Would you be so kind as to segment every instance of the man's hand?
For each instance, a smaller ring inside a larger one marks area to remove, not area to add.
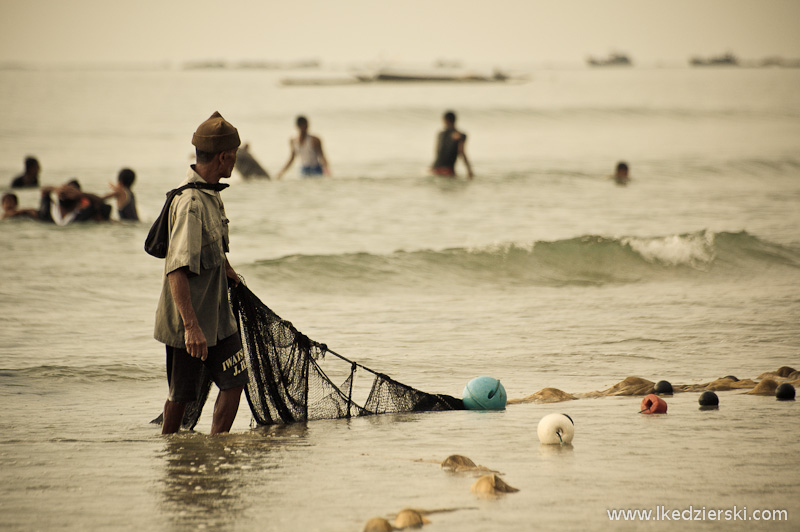
[[[185,328],[185,346],[188,353],[195,358],[199,358],[204,361],[207,357],[208,353],[208,348],[205,336],[198,324]]]
[[[185,349],[191,356],[203,360],[207,359],[208,351],[207,341],[199,324],[192,304],[187,274],[189,268],[183,267],[169,273],[167,276],[173,298],[183,321],[185,333],[184,332]]]
[[[233,282],[234,286],[238,286],[240,280],[238,276],[226,258],[226,262],[225,266],[226,272],[226,276]]]

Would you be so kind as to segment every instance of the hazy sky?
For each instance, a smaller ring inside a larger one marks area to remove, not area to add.
[[[334,64],[370,60],[428,62],[442,58],[484,63],[555,62],[581,62],[587,54],[603,55],[613,50],[625,51],[639,62],[683,62],[692,55],[709,55],[732,51],[743,59],[777,55],[800,58],[800,0],[282,0],[126,0],[0,0],[0,62],[141,62],[209,59],[240,60],[289,60],[317,58]]]

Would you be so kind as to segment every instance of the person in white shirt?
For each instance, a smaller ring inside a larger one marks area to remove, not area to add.
[[[298,136],[290,139],[290,158],[281,171],[277,174],[276,178],[280,179],[292,164],[296,157],[300,158],[301,170],[301,176],[306,177],[331,176],[326,158],[324,154],[320,138],[309,134],[308,129],[309,124],[307,118],[303,116],[298,116],[296,120],[296,125],[299,131]]]

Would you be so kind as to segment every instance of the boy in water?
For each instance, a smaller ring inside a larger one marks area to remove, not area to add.
[[[460,156],[466,166],[468,178],[471,179],[474,177],[473,172],[465,151],[466,134],[455,129],[456,117],[455,112],[449,111],[443,115],[444,127],[446,128],[438,135],[436,147],[436,158],[430,172],[437,176],[456,177],[455,165]]]
[[[39,162],[35,157],[30,156],[25,159],[25,172],[11,181],[11,188],[35,188],[39,186],[39,176],[41,168]]]
[[[120,220],[135,221],[139,221],[136,205],[135,198],[131,188],[135,180],[135,174],[131,169],[125,168],[119,172],[117,184],[109,183],[112,192],[104,196],[103,200],[114,198],[116,199],[118,212]]]
[[[276,179],[280,179],[289,168],[297,155],[300,159],[301,165],[301,175],[304,177],[316,177],[324,175],[329,176],[330,174],[327,161],[323,152],[321,140],[319,138],[308,133],[308,121],[306,117],[302,116],[297,116],[296,123],[299,132],[297,137],[290,139],[290,158],[282,170],[277,174]]]
[[[18,197],[12,193],[5,193],[2,198],[2,204],[3,212],[2,219],[18,217],[29,217],[35,219],[39,218],[36,209],[18,209]]]
[[[615,173],[612,177],[617,185],[626,186],[630,181],[628,165],[624,162],[618,162]]]

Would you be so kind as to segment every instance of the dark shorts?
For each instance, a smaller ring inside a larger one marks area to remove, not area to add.
[[[167,375],[169,386],[169,400],[175,402],[191,402],[197,400],[202,388],[203,380],[207,373],[220,390],[225,390],[246,385],[249,380],[240,337],[237,333],[219,341],[216,345],[208,348],[208,356],[205,361],[191,356],[185,349],[166,346],[166,357]]]

